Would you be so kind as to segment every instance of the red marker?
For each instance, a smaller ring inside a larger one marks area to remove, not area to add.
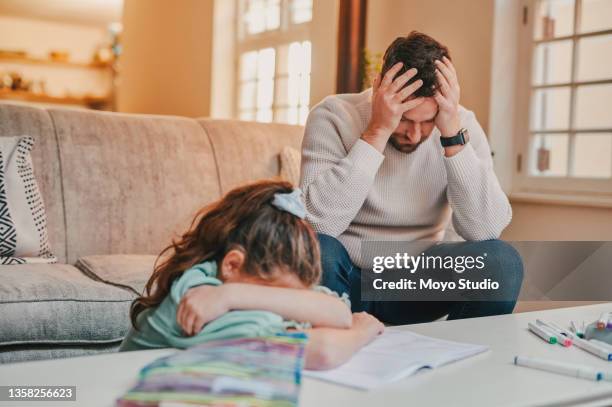
[[[538,319],[536,323],[540,328],[547,332],[551,335],[556,338],[557,342],[558,343],[565,347],[568,347],[572,345],[572,339],[569,337],[563,334],[563,332],[548,324],[543,321]]]

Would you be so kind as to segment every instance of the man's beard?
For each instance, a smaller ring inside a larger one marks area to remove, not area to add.
[[[429,136],[422,138],[421,139],[418,143],[414,144],[399,143],[396,138],[392,135],[389,140],[389,142],[394,148],[403,153],[408,154],[412,153],[417,150],[418,147],[429,138]]]

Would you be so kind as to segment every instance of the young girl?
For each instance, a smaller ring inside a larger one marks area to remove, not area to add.
[[[383,330],[383,325],[369,314],[361,313],[351,315],[349,307],[330,291],[316,286],[321,276],[319,247],[316,235],[305,220],[305,211],[299,192],[286,182],[263,181],[233,189],[221,200],[204,209],[196,216],[189,231],[163,251],[160,257],[170,254],[155,270],[146,286],[145,294],[134,301],[131,308],[132,329],[122,343],[120,351],[168,347],[183,348],[210,340],[272,335],[290,329],[304,330],[309,338],[306,348],[306,367],[312,369],[329,369],[344,362]]]

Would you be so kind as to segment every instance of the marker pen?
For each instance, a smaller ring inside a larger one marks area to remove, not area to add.
[[[571,346],[572,340],[568,337],[562,333],[562,330],[556,329],[550,325],[541,320],[537,319],[536,323],[539,327],[553,336],[556,337],[558,343],[565,347]]]
[[[574,345],[590,353],[603,359],[608,361],[612,361],[612,351],[596,343],[583,339],[573,336],[574,343],[573,341]]]
[[[586,366],[577,365],[538,358],[516,356],[514,359],[514,364],[520,366],[541,370],[573,377],[586,379],[590,380],[599,381],[604,378],[604,374],[596,369]]]
[[[612,345],[597,339],[592,339],[588,341],[592,343],[593,343],[603,348],[609,350],[612,354]]]
[[[539,326],[530,322],[529,321],[528,326],[529,330],[546,341],[551,344],[553,344],[557,343],[557,339],[556,336],[544,330]]]

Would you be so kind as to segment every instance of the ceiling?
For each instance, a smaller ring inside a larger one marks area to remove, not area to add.
[[[27,18],[32,18],[81,24],[106,26],[108,23],[121,21],[121,17],[123,5],[123,0],[0,0],[0,15],[9,15]]]

